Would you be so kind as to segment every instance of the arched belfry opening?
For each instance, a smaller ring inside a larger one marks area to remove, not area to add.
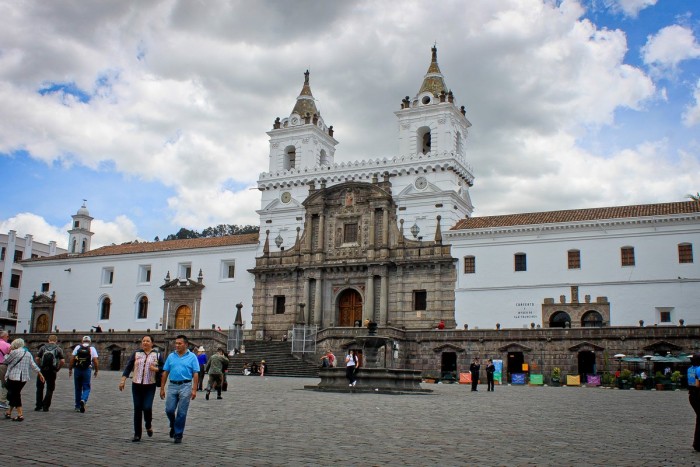
[[[288,170],[296,168],[296,150],[295,146],[289,146],[285,148],[284,165],[284,170]]]
[[[431,152],[432,140],[431,131],[429,127],[423,127],[418,130],[417,136],[418,148],[418,154],[427,154]]]

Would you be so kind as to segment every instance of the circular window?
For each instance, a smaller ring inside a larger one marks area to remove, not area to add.
[[[429,104],[431,102],[431,98],[428,96],[424,96],[422,99],[422,104],[425,105]]]
[[[286,204],[287,202],[288,204],[291,200],[291,194],[288,192],[283,192],[281,195],[281,201]]]
[[[299,120],[297,119],[299,118],[295,117],[293,119],[292,117],[291,123],[295,125],[296,124],[297,124]]]

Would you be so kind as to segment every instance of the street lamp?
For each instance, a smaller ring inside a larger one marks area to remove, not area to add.
[[[621,365],[622,359],[627,355],[620,353],[619,354],[615,354],[614,357],[615,358],[618,360],[619,364],[619,370],[617,371],[621,372]]]

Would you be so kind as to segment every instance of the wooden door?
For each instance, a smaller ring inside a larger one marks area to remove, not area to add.
[[[357,321],[362,322],[362,297],[355,289],[347,289],[341,293],[338,300],[339,312],[339,326],[354,326]]]
[[[189,306],[183,305],[177,309],[175,317],[175,329],[190,329],[192,325],[192,312]]]

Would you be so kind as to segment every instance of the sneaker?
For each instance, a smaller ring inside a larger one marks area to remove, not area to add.
[[[356,386],[356,382],[355,380],[352,384],[353,388],[354,387]]]
[[[75,408],[74,411],[77,412],[81,412],[81,409],[79,408]]]
[[[224,399],[220,396],[217,396],[217,400],[219,400]]]
[[[80,401],[80,406],[79,411],[82,413],[84,413],[86,409],[86,402],[83,400]]]
[[[7,409],[10,407],[5,403],[0,402],[0,409]]]
[[[174,442],[176,444],[181,444],[182,442],[182,438],[181,436],[179,437],[175,437]]]
[[[208,400],[209,400],[210,396],[210,392],[208,391],[206,391],[205,399]]]
[[[352,387],[354,385],[351,383],[350,382],[349,387]]]

